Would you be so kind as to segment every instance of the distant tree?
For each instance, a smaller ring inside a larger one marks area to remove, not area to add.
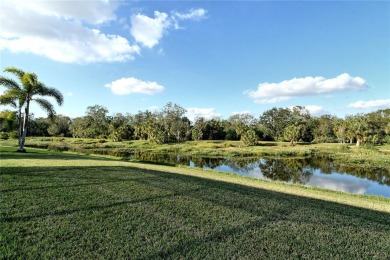
[[[108,112],[109,112],[107,108],[103,106],[97,105],[93,105],[95,106],[88,106],[87,108],[86,115],[89,127],[88,126],[89,137],[94,138],[107,138],[108,136],[108,129],[109,123]]]
[[[294,124],[287,126],[284,131],[284,137],[285,139],[290,141],[291,145],[295,145],[296,142],[298,142],[300,137],[301,137],[302,133],[302,126],[300,125],[292,125]]]
[[[333,116],[329,115],[323,115],[317,118],[316,119],[316,125],[313,132],[314,132],[314,140],[319,143],[328,143],[336,141],[337,138],[335,134],[334,130],[336,127],[335,125],[337,121],[337,118]]]
[[[345,143],[347,139],[347,128],[346,121],[343,119],[336,119],[333,125],[333,131],[335,135],[336,136],[339,143]]]
[[[289,125],[292,117],[292,112],[290,109],[286,108],[275,108],[275,107],[271,109],[266,111],[260,116],[260,120],[259,121],[262,126],[268,128],[274,140],[282,140],[283,138],[284,133],[284,129]]]
[[[149,111],[144,111],[146,112],[140,111],[139,112],[130,118],[131,124],[134,129],[134,138],[143,140],[147,140],[148,138],[148,134],[146,129],[146,125],[149,120],[149,118],[154,117],[153,114]]]
[[[230,123],[230,127],[236,132],[236,136],[240,139],[242,135],[250,129],[252,128],[253,129],[257,123],[256,119],[251,115],[249,114],[236,114],[229,117],[228,122]]]
[[[168,142],[177,141],[181,141],[185,139],[187,133],[190,129],[190,121],[185,116],[186,110],[180,106],[169,101],[163,108],[160,114],[160,120],[166,135],[166,139]]]
[[[20,85],[14,80],[1,76],[0,79],[0,85],[3,85],[7,89],[0,98],[0,103],[11,105],[18,108],[19,119],[20,123],[18,151],[23,152],[25,151],[24,146],[28,128],[30,108],[30,102],[35,101],[42,109],[46,111],[49,117],[52,118],[56,114],[53,105],[47,100],[39,97],[53,97],[59,106],[63,104],[63,96],[57,89],[48,87],[46,85],[39,81],[37,75],[33,73],[28,73],[13,67],[7,67],[4,71],[14,74],[22,84]],[[21,110],[24,106],[24,113],[23,128],[21,125]]]
[[[313,130],[314,126],[312,124],[312,119],[310,115],[310,113],[305,107],[301,106],[296,106],[291,109],[292,112],[291,117],[289,121],[289,125],[294,125],[295,127],[300,129],[299,134],[300,132],[300,135],[297,139],[297,141],[302,141],[309,142],[313,140]]]
[[[367,134],[365,138],[367,143],[368,142],[374,144],[381,144],[385,142],[386,142],[387,134],[389,134],[386,130],[386,129],[390,123],[390,109],[385,109],[369,113],[366,115],[368,124],[368,129]]]
[[[192,139],[196,141],[201,140],[203,140],[204,133],[206,128],[206,119],[203,117],[197,117],[195,120],[192,130]]]
[[[50,126],[51,122],[51,120],[47,118],[41,117],[35,118],[33,114],[32,113],[29,117],[29,122],[28,135],[31,136],[49,136],[48,130]]]
[[[114,141],[118,141],[127,140],[133,139],[134,135],[134,129],[131,124],[131,117],[130,115],[126,115],[126,116],[120,113],[118,113],[113,116],[112,116],[111,120],[109,124],[109,138]]]
[[[53,136],[63,136],[67,137],[71,136],[70,127],[71,123],[71,119],[68,117],[63,115],[59,115],[54,117],[54,121],[53,119],[50,123],[49,129],[48,127],[47,131],[48,133]]]
[[[224,140],[226,136],[226,134],[224,130],[223,123],[221,120],[217,119],[209,119],[211,120],[207,120],[206,123],[205,129],[203,135],[203,140]]]
[[[78,138],[90,138],[90,134],[88,130],[89,125],[89,121],[87,117],[77,117],[72,120],[72,124],[70,126],[70,131],[73,137]]]
[[[349,122],[349,126],[351,134],[356,138],[356,146],[360,146],[361,144],[365,143],[365,137],[367,136],[369,128],[367,119],[363,114],[359,114],[354,116],[353,116]]]

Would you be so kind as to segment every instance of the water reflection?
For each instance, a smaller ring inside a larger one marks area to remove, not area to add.
[[[271,159],[267,160],[262,160],[264,161],[258,165],[264,177],[268,178],[268,179],[295,183],[306,184],[310,179],[313,174],[313,170],[310,168],[306,168],[306,163],[302,160],[290,160],[292,159],[280,160]]]
[[[329,176],[325,176],[315,175],[310,178],[309,184],[312,186],[319,187],[320,187],[333,190],[340,191],[357,194],[367,194],[370,183],[363,180],[358,182],[349,180],[344,178],[329,178]],[[381,194],[376,194],[379,195]]]
[[[133,159],[167,164],[184,165],[233,173],[258,178],[320,187],[352,193],[363,194],[373,194],[390,197],[390,173],[386,168],[374,167],[358,167],[339,163],[337,164],[328,158],[287,159],[257,158],[215,158],[182,156],[170,153],[160,154],[154,153],[136,152],[130,157]]]

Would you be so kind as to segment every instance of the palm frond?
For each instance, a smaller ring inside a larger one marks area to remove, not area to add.
[[[22,76],[26,73],[24,71],[15,67],[8,67],[4,69],[4,72],[8,72],[13,74],[19,78],[20,80],[24,77]]]
[[[35,94],[35,93],[39,87],[40,82],[38,81],[37,76],[36,74],[32,73],[25,73],[22,78],[21,81],[25,90],[31,94]]]
[[[59,91],[57,89],[48,87],[41,83],[40,85],[41,85],[39,89],[39,93],[36,93],[42,96],[45,96],[52,97],[56,100],[57,104],[61,106],[63,103],[64,99],[62,93]]]
[[[8,94],[10,93],[4,93],[6,94],[0,95],[0,105],[10,105],[15,108],[17,107],[16,98],[15,100],[14,96]]]
[[[53,118],[55,115],[55,111],[53,106],[48,100],[40,98],[37,98],[33,100],[36,101],[41,108],[47,112],[49,118]]]
[[[0,85],[1,85],[8,89],[14,89],[21,90],[21,89],[18,83],[12,79],[1,76],[0,77]]]

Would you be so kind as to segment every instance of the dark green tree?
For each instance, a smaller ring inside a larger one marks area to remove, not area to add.
[[[266,111],[260,116],[260,120],[259,121],[262,126],[267,128],[271,134],[272,138],[277,141],[283,140],[284,133],[284,129],[289,125],[292,117],[292,112],[290,109],[286,108],[273,108],[271,109]]]
[[[59,116],[55,116],[53,120],[51,120],[50,125],[47,130],[48,133],[53,136],[62,136],[69,137],[71,136],[70,127],[71,123],[71,119],[67,116],[61,115],[57,115]]]
[[[129,140],[134,138],[134,129],[131,124],[131,119],[133,118],[129,115],[124,115],[120,113],[116,113],[118,114],[113,115],[109,124],[109,138],[114,141],[116,141]]]
[[[48,132],[49,126],[50,128],[51,121],[50,119],[42,117],[35,118],[33,114],[32,113],[29,117],[29,122],[28,135],[31,136],[42,136],[42,137],[51,135]]]

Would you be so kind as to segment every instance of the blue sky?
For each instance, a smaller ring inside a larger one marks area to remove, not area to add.
[[[54,1],[2,0],[0,8],[0,40],[1,70],[11,65],[38,74],[41,81],[60,90],[64,94],[65,102],[56,112],[73,117],[85,115],[86,107],[97,104],[107,107],[111,114],[160,109],[168,102],[175,102],[188,110],[188,116],[192,119],[196,116],[227,118],[234,113],[250,113],[257,117],[266,110],[277,107],[305,106],[313,115],[330,114],[342,117],[349,114],[363,113],[390,107],[390,1],[358,1],[297,1],[196,1]],[[39,108],[33,106],[32,111],[36,116],[45,116]]]

